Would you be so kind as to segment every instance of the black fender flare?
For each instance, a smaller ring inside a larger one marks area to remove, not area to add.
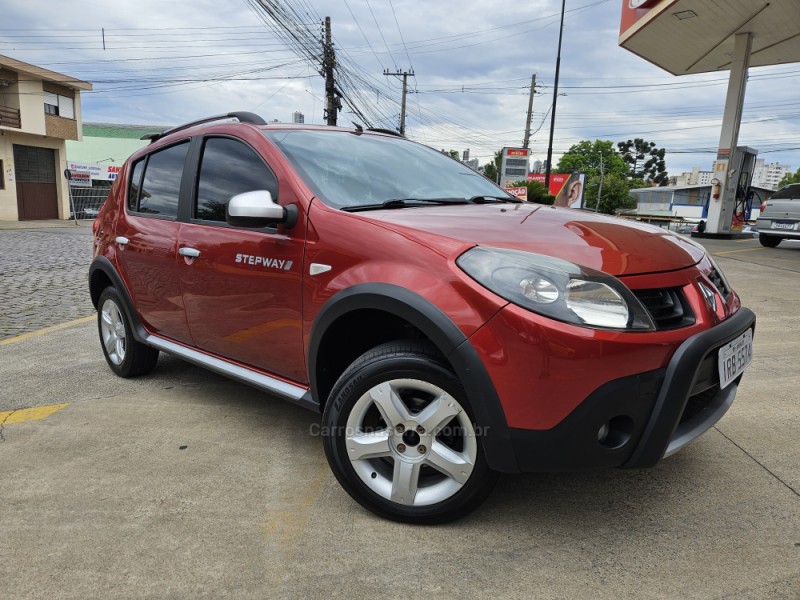
[[[109,259],[104,256],[96,256],[90,265],[88,278],[90,293],[91,294],[92,281],[96,272],[100,271],[109,279],[121,297],[123,304],[122,308],[125,312],[126,317],[131,325],[132,332],[136,341],[146,344],[148,335],[133,307],[133,303],[128,290],[113,264]],[[97,310],[97,299],[92,294],[92,302]]]
[[[401,286],[385,283],[366,283],[350,287],[337,293],[325,303],[318,313],[312,326],[309,339],[308,360],[309,379],[314,399],[322,406],[324,399],[318,398],[316,366],[322,341],[328,328],[341,317],[351,312],[364,309],[372,309],[387,312],[405,320],[424,334],[450,363],[465,389],[480,429],[479,433],[489,466],[494,470],[511,473],[519,471],[511,441],[510,430],[494,385],[476,351],[468,339],[449,317],[436,306],[418,294]]]

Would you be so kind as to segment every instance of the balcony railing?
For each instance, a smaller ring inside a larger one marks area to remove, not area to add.
[[[21,127],[20,111],[17,109],[5,107],[0,107],[0,126],[10,127],[20,129]]]

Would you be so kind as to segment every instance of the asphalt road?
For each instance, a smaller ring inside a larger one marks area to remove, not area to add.
[[[114,377],[104,363],[93,320],[83,319],[67,327],[0,340],[0,411],[6,411],[0,431],[0,596],[11,598],[392,597],[417,598],[655,598],[796,599],[800,597],[800,413],[797,401],[800,316],[800,242],[763,250],[755,240],[703,240],[743,300],[758,316],[753,358],[732,408],[713,430],[652,470],[503,477],[486,504],[461,522],[439,527],[411,527],[379,520],[350,500],[329,472],[315,428],[318,416],[172,358],[162,356],[154,373],[131,381]],[[44,419],[12,422],[28,408],[64,405]],[[46,247],[73,234],[43,233]],[[52,322],[36,321],[30,328],[61,323],[55,315]]]

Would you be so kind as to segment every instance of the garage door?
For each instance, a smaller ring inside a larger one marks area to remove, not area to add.
[[[19,220],[52,219],[58,218],[58,197],[56,184],[55,151],[51,149],[17,145],[13,147]]]

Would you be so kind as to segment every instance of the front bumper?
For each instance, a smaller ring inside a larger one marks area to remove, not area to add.
[[[736,395],[738,380],[723,389],[719,388],[717,370],[717,349],[755,326],[755,315],[748,308],[741,308],[731,317],[712,328],[694,335],[681,344],[665,368],[614,380],[600,387],[559,424],[548,430],[510,429],[510,436],[519,471],[572,471],[616,467],[635,468],[653,466],[664,457],[674,453],[714,425],[730,407]]]

